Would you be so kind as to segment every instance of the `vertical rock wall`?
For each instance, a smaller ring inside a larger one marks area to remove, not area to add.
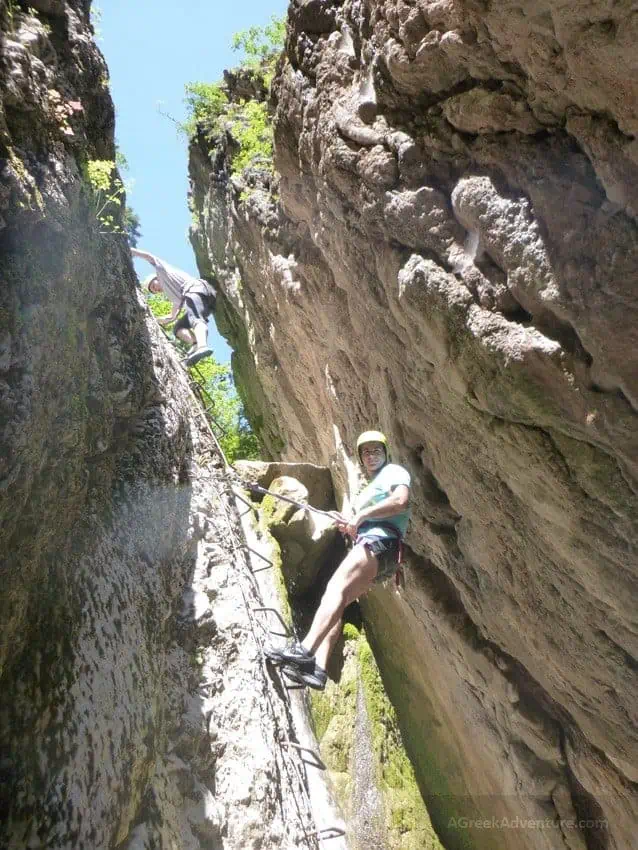
[[[177,360],[141,302],[125,239],[100,220],[96,199],[84,175],[88,161],[114,160],[113,117],[106,67],[94,44],[85,0],[0,2],[0,575],[0,847],[102,850],[118,847],[130,850],[297,847],[307,812],[297,810],[275,738],[278,728],[290,736],[285,711],[274,712],[247,606],[258,604],[236,530],[238,522],[218,453]]]
[[[193,236],[202,268],[213,267],[224,284],[228,331],[243,351],[236,364],[271,454],[331,464],[338,487],[346,493],[351,447],[359,430],[379,425],[412,475],[411,580],[403,597],[372,596],[366,607],[375,650],[435,823],[447,846],[542,848],[624,848],[632,845],[636,813],[638,724],[635,711],[637,658],[637,323],[636,124],[636,16],[631,3],[513,3],[293,0],[286,56],[274,88],[276,192],[255,173],[231,180],[225,137],[214,147],[201,136],[191,147],[193,198],[201,219]],[[532,818],[532,828],[468,826],[467,817]]]

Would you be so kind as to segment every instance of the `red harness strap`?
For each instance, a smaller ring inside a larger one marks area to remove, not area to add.
[[[404,571],[402,566],[403,560],[403,541],[399,540],[398,556],[397,563],[397,569],[395,573],[395,584],[398,590],[405,587],[405,576]]]

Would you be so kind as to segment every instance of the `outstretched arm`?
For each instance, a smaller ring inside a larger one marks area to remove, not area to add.
[[[149,253],[135,248],[130,248],[132,255],[149,262],[154,266],[156,265],[156,259],[153,255]]]

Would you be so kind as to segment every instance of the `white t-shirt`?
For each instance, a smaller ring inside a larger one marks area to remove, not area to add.
[[[354,501],[355,513],[376,504],[389,496],[396,487],[401,485],[410,486],[411,480],[409,472],[397,464],[390,463],[385,465],[357,496]],[[392,530],[383,526],[393,526],[401,537],[405,536],[410,516],[410,510],[408,507],[405,511],[390,517],[385,517],[381,519],[372,519],[362,522],[358,529],[358,534],[373,534],[378,537],[393,537]]]
[[[210,291],[206,282],[196,278],[154,256],[153,263],[155,267],[159,283],[163,291],[176,307],[181,306],[185,298],[190,294],[209,295]]]

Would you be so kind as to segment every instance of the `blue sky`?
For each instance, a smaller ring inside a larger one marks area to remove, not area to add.
[[[285,15],[288,0],[237,0],[225,4],[217,0],[190,0],[181,4],[167,0],[102,0],[94,4],[99,45],[109,66],[112,95],[116,110],[116,135],[119,146],[130,164],[127,178],[135,181],[127,200],[141,218],[142,236],[138,247],[149,251],[192,274],[198,275],[194,255],[187,237],[190,215],[187,205],[187,141],[171,121],[160,114],[160,109],[178,121],[184,121],[184,87],[187,82],[218,80],[225,69],[237,64],[238,54],[231,50],[232,35],[253,25],[264,26],[272,15]],[[223,362],[229,360],[230,350],[223,339],[213,330],[211,338],[216,357]],[[146,262],[135,260],[140,279],[152,269]]]

